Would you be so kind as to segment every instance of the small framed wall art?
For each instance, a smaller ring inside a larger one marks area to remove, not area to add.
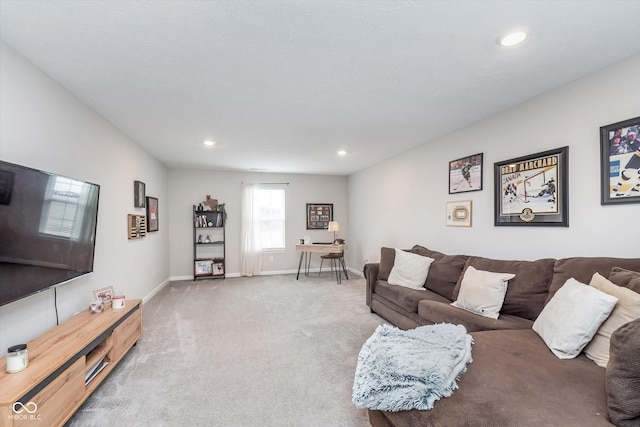
[[[323,229],[328,230],[329,221],[333,221],[333,204],[325,203],[306,203],[306,229]]]
[[[638,134],[640,127],[640,117],[627,120],[600,127],[601,171],[601,205],[613,204],[640,203],[640,138]]]
[[[495,218],[494,226],[561,226],[568,227],[568,146],[556,149],[494,163],[494,180]]]
[[[447,201],[446,206],[447,210],[446,225],[456,227],[472,227],[472,200],[461,200],[459,201]]]
[[[144,182],[138,181],[134,181],[134,207],[139,208],[144,208],[145,206],[146,186]]]
[[[146,216],[142,215],[128,214],[127,221],[128,235],[128,239],[136,239],[141,238],[146,236],[147,229],[146,226]]]
[[[483,153],[473,155],[455,160],[449,162],[449,194],[459,193],[482,190],[483,186]]]
[[[146,197],[147,222],[147,232],[154,232],[158,231],[158,199],[153,197]]]

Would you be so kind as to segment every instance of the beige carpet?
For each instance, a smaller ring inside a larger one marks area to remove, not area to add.
[[[327,271],[319,279],[315,273],[296,282],[295,275],[270,276],[194,282],[190,281],[172,282],[144,306],[144,333],[139,342],[68,423],[72,426],[321,426],[369,426],[367,412],[354,407],[350,401],[358,351],[382,320],[371,313],[365,303],[365,282],[362,278],[343,281],[339,286]]]

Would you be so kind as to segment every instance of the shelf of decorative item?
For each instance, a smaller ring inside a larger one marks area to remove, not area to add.
[[[224,210],[224,205],[217,205],[215,210],[204,210],[204,206],[193,206],[193,242],[194,280],[225,278],[225,232],[226,214]]]

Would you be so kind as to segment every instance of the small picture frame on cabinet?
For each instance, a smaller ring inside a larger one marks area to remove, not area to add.
[[[112,286],[108,286],[106,287],[93,290],[92,291],[92,297],[94,301],[110,302],[112,298],[115,294],[114,287]]]

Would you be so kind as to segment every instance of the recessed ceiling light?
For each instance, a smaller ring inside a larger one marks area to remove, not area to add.
[[[216,142],[212,140],[206,140],[202,143],[206,146],[211,146],[215,145]]]
[[[341,156],[344,156],[348,153],[344,150],[339,150],[338,152],[337,150],[337,154]]]
[[[497,43],[502,46],[506,47],[515,45],[520,43],[526,39],[527,33],[523,31],[515,31],[501,36],[497,39]]]

